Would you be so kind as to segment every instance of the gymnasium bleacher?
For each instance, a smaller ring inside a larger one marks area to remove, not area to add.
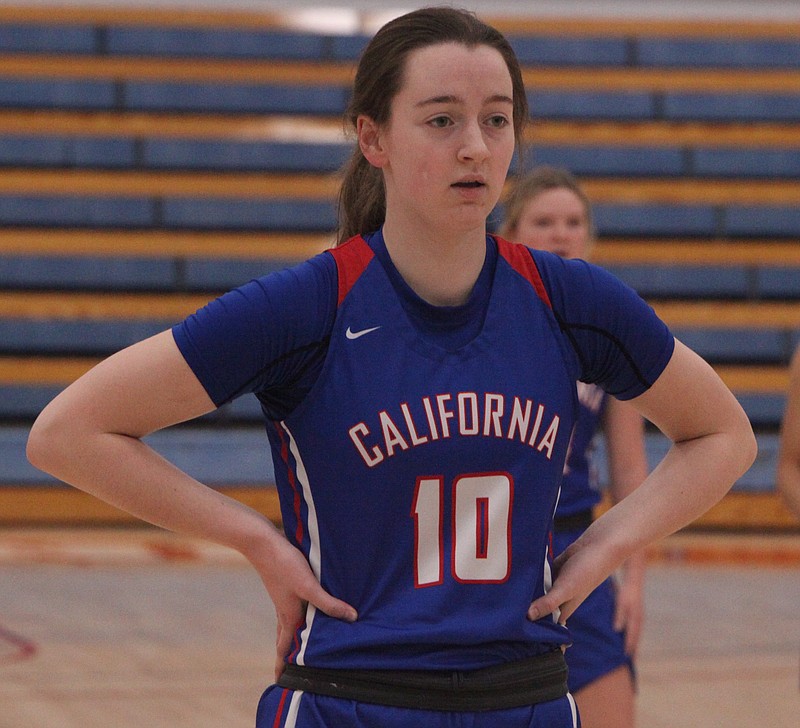
[[[128,517],[42,475],[24,460],[24,443],[31,421],[49,399],[98,359],[172,324],[224,290],[326,248],[334,221],[335,172],[349,153],[340,124],[355,59],[366,41],[365,34],[338,35],[294,29],[265,14],[48,8],[2,6],[0,18],[0,523],[127,523]],[[757,430],[761,450],[755,466],[696,527],[798,528],[774,492],[774,462],[790,353],[800,342],[800,46],[797,26],[741,23],[734,28],[718,23],[530,21],[497,17],[523,62],[532,110],[530,163],[566,165],[580,177],[594,203],[599,240],[595,259],[635,287],[686,342],[708,359],[738,396]],[[201,420],[152,436],[153,445],[201,479],[277,517],[258,403],[246,397]],[[647,442],[653,462],[666,446],[663,437],[651,431]]]

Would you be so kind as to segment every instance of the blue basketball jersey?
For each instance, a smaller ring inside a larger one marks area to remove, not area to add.
[[[607,395],[598,385],[578,382],[577,387],[579,414],[573,432],[565,467],[561,491],[556,513],[557,516],[566,516],[592,509],[600,500],[601,494],[598,488],[598,479],[593,456],[596,437],[605,411]]]
[[[397,275],[379,233],[354,239],[295,268],[254,281],[212,303],[174,328],[175,341],[217,405],[249,390],[257,394],[265,411],[286,537],[304,553],[324,588],[357,608],[360,618],[350,625],[309,608],[288,660],[319,667],[394,669],[473,669],[532,656],[571,639],[552,615],[532,623],[526,616],[528,605],[550,587],[549,536],[569,441],[577,414],[576,379],[595,381],[624,398],[641,393],[659,375],[673,351],[671,334],[637,295],[599,268],[545,254],[489,236],[485,267],[466,306],[438,309],[419,299]]]

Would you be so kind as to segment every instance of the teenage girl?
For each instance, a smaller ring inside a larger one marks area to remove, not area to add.
[[[386,24],[371,40],[358,63],[349,112],[356,143],[340,196],[340,245],[293,268],[250,282],[215,301],[172,328],[111,356],[68,387],[40,414],[29,435],[28,456],[36,466],[154,524],[228,545],[246,556],[260,576],[277,612],[278,682],[266,689],[257,711],[257,726],[367,726],[575,728],[578,722],[561,649],[572,640],[565,622],[587,595],[635,551],[692,521],[719,499],[755,458],[753,431],[734,397],[705,362],[678,341],[635,294],[601,269],[487,236],[486,220],[499,198],[528,114],[520,66],[506,38],[470,13],[445,7],[415,10]],[[551,561],[549,537],[565,460],[578,409],[576,380],[591,382],[632,403],[674,441],[671,450],[640,487],[600,518],[558,558]],[[282,511],[283,534],[262,515],[202,484],[157,455],[142,439],[154,431],[201,415],[246,392],[255,394],[263,407]]]

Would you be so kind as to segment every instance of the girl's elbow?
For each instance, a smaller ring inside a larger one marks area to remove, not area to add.
[[[758,454],[758,443],[755,435],[751,429],[748,441],[748,463],[747,467],[752,466],[755,461]]]
[[[51,473],[55,466],[57,459],[57,455],[61,447],[59,443],[63,440],[66,433],[66,428],[59,424],[58,418],[53,416],[49,410],[45,409],[36,419],[29,432],[26,444],[26,456],[31,465],[44,472]]]
[[[48,449],[48,439],[46,435],[43,431],[45,429],[41,423],[41,415],[34,423],[29,432],[26,444],[26,456],[31,465],[41,470],[45,470],[46,466]]]
[[[744,412],[736,432],[734,453],[738,455],[741,461],[742,470],[742,474],[752,466],[756,459],[758,452],[758,441],[749,420]]]

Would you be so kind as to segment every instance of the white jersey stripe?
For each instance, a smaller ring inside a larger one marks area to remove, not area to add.
[[[544,557],[544,570],[543,577],[544,593],[546,594],[550,589],[552,585],[552,574],[548,556],[549,556],[549,551],[546,547]],[[558,622],[560,618],[560,609],[556,608],[552,615],[553,621]]]
[[[306,470],[293,435],[284,422],[280,422],[289,439],[289,448],[295,460],[297,481],[301,486],[308,513],[308,520],[307,525],[309,541],[309,562],[312,570],[317,579],[321,581],[321,557],[319,531],[316,511]],[[300,636],[300,648],[295,659],[296,664],[304,665],[304,655],[316,612],[316,608],[309,603],[306,614],[306,625]]]
[[[552,574],[548,559],[549,553],[546,548],[544,567],[544,593],[546,594],[552,586]],[[558,506],[561,494],[561,488],[559,485],[554,509],[554,513]],[[560,616],[560,609],[556,609],[553,615],[554,621],[558,623]]]

